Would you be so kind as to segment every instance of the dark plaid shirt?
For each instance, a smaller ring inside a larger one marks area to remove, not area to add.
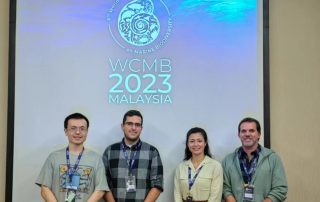
[[[107,147],[103,155],[103,161],[105,165],[107,178],[109,187],[112,192],[114,197],[117,202],[143,202],[149,191],[153,187],[157,188],[161,191],[163,191],[163,168],[160,156],[158,150],[153,146],[147,143],[140,141],[135,145],[131,147],[126,146],[123,139],[122,141],[111,145]],[[125,145],[129,160],[131,159],[136,150],[137,151],[135,159],[133,166],[132,173],[136,178],[136,192],[126,192],[126,178],[129,174],[129,170],[127,162],[124,153],[122,149],[121,144]]]
[[[261,146],[259,145],[258,144],[258,148],[250,154],[253,155],[253,158],[249,161],[247,154],[244,151],[242,147],[238,150],[238,156],[240,164],[240,166],[244,182],[247,184],[250,182],[255,171],[257,164],[258,164],[259,154],[261,150]],[[253,172],[251,173],[246,173],[245,170],[244,165],[248,171],[252,169],[253,169]],[[253,162],[255,161],[256,163],[254,164]]]

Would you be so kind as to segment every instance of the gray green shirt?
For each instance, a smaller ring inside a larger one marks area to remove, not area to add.
[[[97,153],[86,148],[85,149],[82,156],[76,171],[80,176],[80,184],[77,193],[76,198],[76,202],[86,202],[91,195],[95,191],[109,191],[105,175],[105,169],[102,160],[101,156]],[[64,148],[51,153],[46,160],[36,181],[36,184],[40,186],[44,185],[50,188],[59,202],[65,201],[66,190],[65,188],[67,172],[66,153],[66,148]],[[79,155],[70,154],[70,162],[72,168]]]
[[[286,177],[283,165],[281,160],[277,154],[271,150],[263,147],[261,147],[261,151],[259,154],[259,158],[256,169],[252,177],[252,181],[251,182],[254,186],[254,202],[262,202],[266,197],[270,198],[274,202],[281,202],[285,200],[288,189]],[[243,179],[238,156],[239,147],[236,151],[226,156],[222,163],[223,168],[224,172],[224,180],[223,193],[224,197],[231,195],[235,196],[236,201],[241,202],[243,201],[244,187],[244,183],[245,183]]]

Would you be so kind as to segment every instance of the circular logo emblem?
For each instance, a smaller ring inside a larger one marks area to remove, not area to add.
[[[115,0],[108,12],[107,18],[109,31],[110,35],[115,43],[128,52],[140,54],[150,53],[160,49],[166,43],[169,36],[170,36],[173,25],[171,15],[168,8],[162,0],[143,0],[123,1]]]
[[[124,40],[130,44],[138,46],[142,46],[147,45],[153,42],[158,36],[160,32],[160,23],[158,19],[154,14],[154,6],[152,2],[148,0],[148,1],[137,0],[127,4],[121,11],[118,18],[118,29],[120,34]]]

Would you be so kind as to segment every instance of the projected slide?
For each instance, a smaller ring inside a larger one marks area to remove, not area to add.
[[[163,160],[164,168],[164,190],[158,201],[163,202],[173,201],[173,179],[175,167],[183,160],[186,133],[190,128],[196,126],[204,128],[209,136],[209,143],[216,159],[220,160],[241,144],[237,136],[237,123],[246,116],[252,116],[263,122],[262,10],[262,6],[257,0],[228,0],[197,1],[187,0],[117,0],[63,1],[17,0],[16,35],[14,151],[13,178],[13,201],[41,201],[40,190],[34,183],[43,163],[50,152],[65,146],[67,142],[63,129],[64,118],[72,112],[81,112],[91,120],[86,146],[102,153],[107,146],[122,139],[123,135],[120,126],[123,115],[129,109],[139,109],[145,118],[141,139],[157,147]]]

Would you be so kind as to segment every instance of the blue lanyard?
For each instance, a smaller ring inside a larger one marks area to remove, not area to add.
[[[66,157],[67,165],[68,169],[67,174],[70,178],[76,171],[78,166],[84,150],[84,147],[82,150],[79,154],[77,158],[76,163],[75,163],[73,168],[71,168],[70,161],[69,151],[69,147],[67,147],[66,150]]]
[[[191,176],[191,169],[192,168],[188,167],[188,179],[189,189],[190,191],[195,181],[203,166],[203,164],[196,172],[196,173],[192,179]]]
[[[141,145],[141,140],[135,148],[136,148],[136,149],[131,158],[132,159],[129,159],[128,154],[126,148],[126,147],[122,142],[121,147],[121,148],[123,152],[128,166],[129,171],[130,175],[132,172],[134,163],[136,158],[137,152]]]
[[[253,175],[255,171],[256,170],[258,157],[254,157],[253,161],[249,169],[248,168],[246,165],[246,159],[242,159],[241,162],[243,168],[245,173],[248,178],[248,183],[250,183]]]

